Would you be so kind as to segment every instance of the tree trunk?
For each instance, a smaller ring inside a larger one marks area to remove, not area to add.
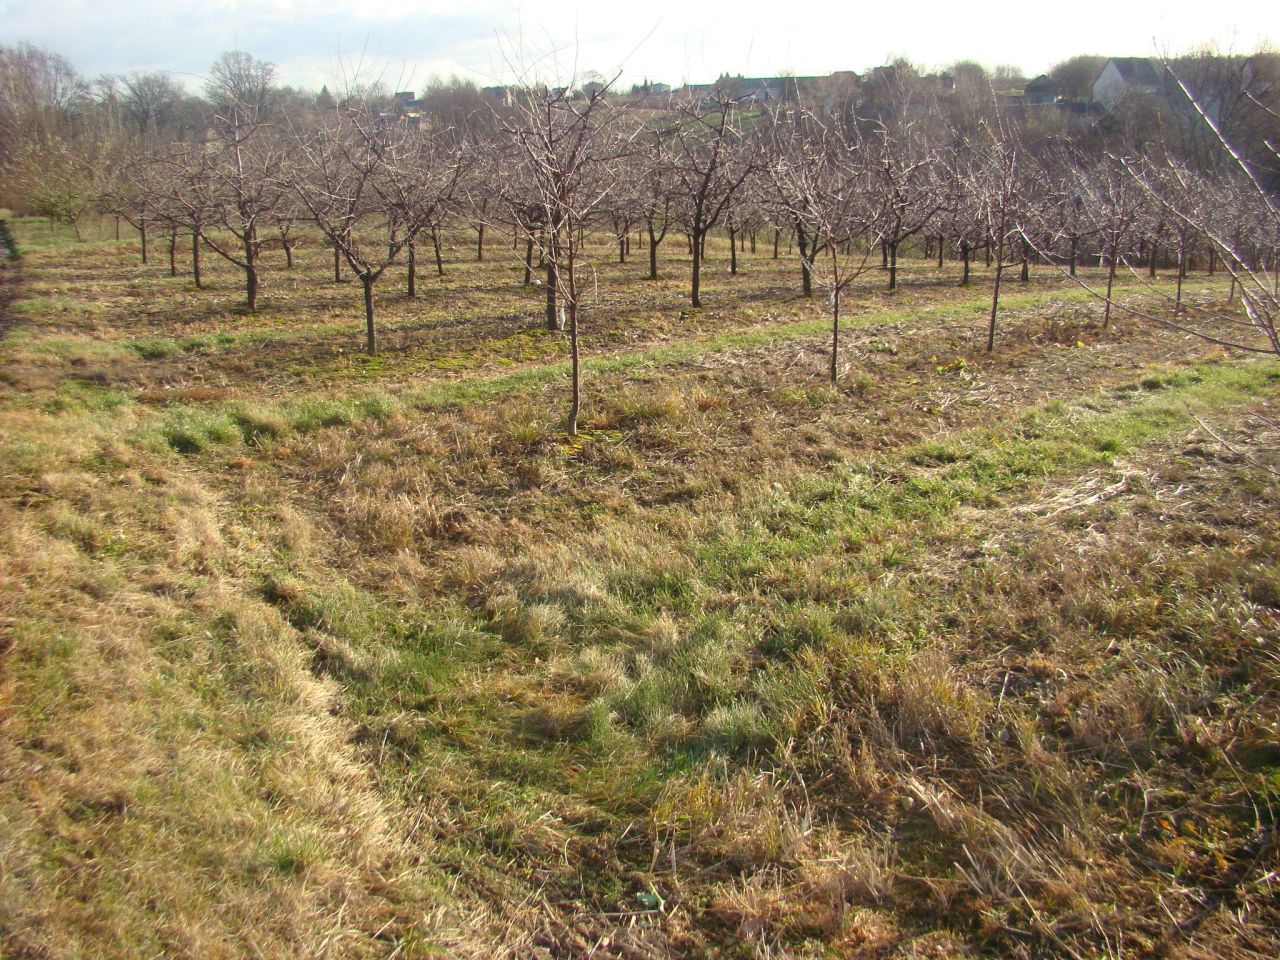
[[[938,246],[937,253],[937,265],[938,269],[942,269],[944,266],[944,236],[940,234],[937,239]]]
[[[1024,238],[1021,242],[1020,283],[1025,283],[1029,282],[1029,270],[1030,248],[1028,241]]]
[[[730,227],[729,230],[730,252],[730,271],[731,275],[737,275],[737,253],[736,232],[734,228]]]
[[[812,295],[812,271],[811,262],[808,250],[808,239],[801,224],[797,222],[796,227],[796,243],[798,247],[802,270],[802,296],[809,299]]]
[[[170,276],[177,277],[176,257],[177,241],[177,230],[173,229],[170,233],[169,242],[169,254]]]
[[[838,282],[833,285],[832,302],[832,339],[830,363],[830,379],[833,384],[837,383],[838,377],[839,324],[840,314],[840,288]]]
[[[334,266],[334,283],[342,283],[341,268],[341,255],[339,246],[336,241],[333,246]]]
[[[571,402],[567,420],[567,430],[569,437],[577,436],[578,419],[580,408],[580,357],[577,326],[577,310],[576,297],[571,297],[567,309],[571,351]],[[571,279],[570,286],[574,285]]]
[[[532,277],[533,255],[534,242],[531,236],[526,239],[526,248],[524,260],[524,270],[523,285],[527,286],[531,284]]]
[[[259,282],[257,267],[257,257],[256,238],[253,231],[247,231],[242,242],[243,247],[246,279],[246,304],[249,312],[257,312],[257,297]]]
[[[367,352],[371,357],[377,354],[377,342],[374,317],[374,300],[373,293],[374,279],[370,273],[361,274],[366,322],[366,332]]]
[[[292,270],[294,266],[293,253],[293,244],[287,240],[283,241],[284,250],[286,257],[286,268]]]
[[[1004,243],[1002,238],[998,241],[995,262],[995,272],[991,310],[989,320],[987,343],[987,352],[992,353],[994,349],[994,341],[1003,266]]]
[[[1077,274],[1078,250],[1079,237],[1072,234],[1070,245],[1069,274],[1073,279]]]
[[[120,239],[120,217],[116,216],[114,219],[114,224],[115,240],[118,242]]]
[[[1215,274],[1216,260],[1216,250],[1212,247],[1210,247],[1209,251],[1207,271],[1209,276],[1213,276]]]
[[[198,231],[192,232],[192,269],[194,284],[197,289],[202,289],[201,262],[200,251],[201,237]]]
[[[416,298],[416,240],[410,240],[407,244],[407,294],[409,298]]]
[[[476,256],[477,262],[482,262],[484,258],[484,245],[485,225],[482,223],[477,226],[477,252]]]
[[[697,308],[701,307],[700,292],[700,277],[702,260],[704,253],[704,237],[695,237],[691,243],[692,249],[691,300],[691,306]]]
[[[881,270],[889,270],[889,256],[888,243],[883,238],[880,242],[882,259],[882,263]]]
[[[1183,311],[1182,299],[1184,279],[1187,271],[1185,245],[1185,241],[1180,240],[1179,245],[1179,258],[1176,282],[1175,316],[1180,315]]]
[[[557,296],[556,292],[557,274],[553,258],[548,258],[545,263],[546,275],[546,300],[545,313],[546,329],[551,330],[560,330],[557,314]]]
[[[962,240],[960,245],[963,269],[960,285],[964,286],[968,285],[970,278],[970,248],[967,240]]]
[[[1156,277],[1157,271],[1158,245],[1152,244],[1151,255],[1149,262],[1149,277],[1153,278]],[[1113,253],[1113,260],[1114,258],[1114,251]]]
[[[779,250],[780,230],[776,228],[774,232],[773,244],[772,259],[775,260],[779,259]]]
[[[1104,330],[1108,329],[1112,303],[1112,293],[1114,280],[1116,272],[1116,266],[1118,242],[1114,237],[1110,247],[1109,263],[1104,314]],[[1153,247],[1152,265],[1155,261]]]
[[[440,241],[437,228],[433,225],[431,231],[434,253],[438,276],[444,276],[444,269]]]
[[[140,219],[139,223],[139,227],[141,251],[141,261],[144,265],[148,263],[148,242],[147,223],[145,217]]]
[[[649,280],[658,280],[658,264],[657,257],[658,241],[654,230],[652,221],[649,221],[647,225],[649,240]]]
[[[888,246],[889,260],[889,276],[888,289],[893,290],[897,289],[897,267],[898,241],[890,241]]]

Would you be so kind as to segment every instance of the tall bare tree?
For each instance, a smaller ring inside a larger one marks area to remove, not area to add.
[[[1114,282],[1120,265],[1126,263],[1138,238],[1138,229],[1142,221],[1144,199],[1142,190],[1126,170],[1126,162],[1123,158],[1106,157],[1080,170],[1077,181],[1083,202],[1083,214],[1092,225],[1092,232],[1097,236],[1108,270],[1105,295],[1104,328],[1109,326],[1112,311]]]
[[[207,149],[202,153],[213,221],[221,230],[205,230],[203,237],[209,248],[244,272],[247,308],[251,313],[257,309],[260,280],[259,257],[276,208],[285,192],[277,173],[285,162],[285,148],[272,123],[274,67],[243,52],[236,51],[223,54],[212,67],[205,90],[215,112]]]
[[[526,189],[509,194],[509,205],[523,192],[542,212],[536,218],[542,229],[528,235],[538,244],[565,316],[571,355],[571,397],[566,426],[570,436],[576,435],[581,404],[581,369],[579,339],[583,285],[582,271],[587,257],[584,241],[585,228],[616,187],[622,158],[628,154],[637,132],[623,129],[619,116],[610,109],[607,98],[612,82],[594,84],[588,93],[574,99],[571,95],[573,84],[552,88],[531,78],[518,91],[512,111],[498,118],[510,144]],[[513,216],[530,219],[528,210],[511,210]]]
[[[1023,235],[1025,191],[1024,184],[1024,160],[1022,148],[1016,136],[1002,123],[984,124],[985,142],[970,154],[968,171],[982,224],[985,242],[994,250],[994,271],[991,306],[988,319],[986,345],[987,352],[992,352],[994,348],[998,310],[1004,270],[1012,242]]]
[[[348,101],[344,107],[331,113],[316,131],[301,135],[295,143],[295,163],[287,169],[285,180],[303,208],[361,281],[366,323],[366,345],[369,355],[377,354],[374,291],[377,281],[423,231],[438,223],[456,192],[466,164],[466,153],[454,131],[431,131],[426,127],[386,121],[371,104]]]
[[[860,142],[850,140],[839,127],[832,125],[815,113],[774,116],[767,171],[774,198],[782,218],[810,226],[809,235],[826,270],[818,271],[829,291],[832,324],[829,375],[833,384],[838,381],[841,296],[847,287],[866,271],[873,246],[878,245],[891,212],[889,195],[877,187],[874,163]]]
[[[948,193],[939,182],[940,165],[936,143],[923,122],[908,117],[891,124],[884,124],[867,140],[868,147],[876,156],[874,167],[877,190],[883,195],[887,218],[882,232],[887,255],[888,289],[896,289],[898,282],[898,255],[901,245],[933,223],[948,198]]]
[[[690,237],[692,259],[690,297],[691,307],[701,307],[701,273],[707,236],[720,221],[738,191],[757,168],[757,162],[748,149],[741,125],[743,99],[718,89],[710,98],[684,103],[678,109],[678,119],[670,133],[670,145],[672,180],[679,197],[678,210]]]

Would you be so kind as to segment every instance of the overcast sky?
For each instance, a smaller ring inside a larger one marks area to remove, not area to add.
[[[1072,54],[1151,55],[1160,50],[1179,52],[1213,42],[1226,51],[1249,52],[1280,36],[1275,0],[1233,0],[1229,4],[1187,0],[982,4],[936,0],[843,0],[647,0],[590,4],[567,0],[538,4],[509,0],[199,0],[0,0],[0,43],[30,41],[65,55],[85,76],[165,69],[197,90],[210,64],[223,50],[240,49],[276,64],[284,81],[305,87],[338,86],[360,66],[365,78],[381,78],[389,87],[412,90],[432,75],[460,74],[483,85],[511,80],[511,64],[555,49],[559,75],[592,70],[610,75],[621,69],[626,84],[648,78],[674,83],[710,81],[723,72],[753,75],[824,74],[841,69],[863,70],[901,55],[930,68],[969,58],[988,65],[1013,64],[1033,76]]]

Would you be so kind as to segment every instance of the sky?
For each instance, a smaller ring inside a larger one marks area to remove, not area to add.
[[[713,81],[720,73],[821,75],[846,68],[861,71],[901,56],[927,68],[942,67],[959,60],[1014,65],[1031,77],[1074,54],[1139,55],[1182,52],[1211,43],[1224,51],[1249,52],[1280,39],[1280,19],[1273,0],[1234,0],[1230,5],[1174,0],[1157,3],[1081,0],[1065,4],[979,4],[937,0],[843,0],[641,0],[631,3],[581,3],[571,0],[534,4],[517,0],[200,0],[192,3],[145,0],[0,0],[0,43],[31,42],[66,56],[84,76],[162,70],[197,92],[210,65],[225,50],[240,49],[275,64],[282,80],[301,87],[341,89],[348,80],[379,80],[394,89],[418,89],[432,76],[458,75],[484,85],[512,82],[517,73],[566,82],[588,71],[619,77],[623,86],[649,78],[670,83]]]

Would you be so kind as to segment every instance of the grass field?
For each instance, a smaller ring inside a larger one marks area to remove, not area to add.
[[[40,223],[17,223],[23,263],[5,268],[0,367],[0,957],[1146,957],[1275,957],[1280,951],[1280,649],[1280,365],[1120,315],[1103,331],[1100,305],[1045,265],[1008,286],[994,355],[983,352],[990,273],[907,260],[893,293],[874,270],[848,294],[839,389],[827,382],[825,304],[801,299],[795,256],[771,259],[771,238],[730,277],[723,240],[711,247],[702,310],[688,310],[682,240],[664,244],[661,281],[646,281],[646,256],[600,264],[583,319],[586,398],[579,437],[564,437],[568,344],[541,326],[542,289],[522,286],[518,256],[494,236],[481,263],[466,232],[448,239],[444,278],[420,264],[418,299],[404,296],[402,270],[379,283],[380,356],[364,357],[359,284],[333,284],[328,252],[304,242],[290,271],[270,252],[259,313],[243,312],[238,275],[206,254],[206,290],[170,273],[163,239],[148,265],[102,230],[82,244]],[[1119,298],[1160,312],[1171,276],[1155,292],[1128,280]],[[1195,273],[1186,296],[1226,309],[1224,284]]]

